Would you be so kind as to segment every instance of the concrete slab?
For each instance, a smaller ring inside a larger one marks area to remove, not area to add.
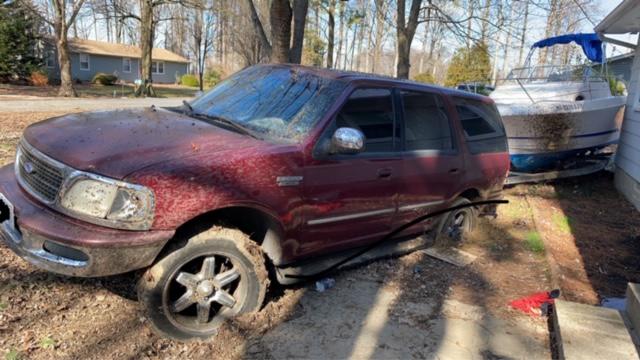
[[[626,296],[626,312],[630,321],[632,327],[631,331],[634,332],[637,337],[640,337],[640,285],[638,284],[629,283],[627,287]]]
[[[593,306],[570,302],[557,300],[554,307],[554,325],[560,358],[569,360],[586,359],[615,359],[619,360],[630,359],[640,359],[639,355],[626,326],[621,312],[613,309]]]

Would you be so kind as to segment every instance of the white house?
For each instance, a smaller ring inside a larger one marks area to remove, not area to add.
[[[625,0],[601,21],[594,29],[600,36],[605,41],[633,49],[636,55],[633,62],[631,74],[631,79],[629,83],[627,104],[616,159],[616,169],[615,180],[616,186],[640,211],[640,55],[640,43],[632,44],[612,38],[607,35],[614,34],[640,33],[640,0]]]

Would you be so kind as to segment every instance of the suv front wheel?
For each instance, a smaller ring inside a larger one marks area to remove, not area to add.
[[[138,283],[138,297],[153,328],[162,335],[178,340],[188,340],[194,338],[205,339],[215,334],[218,327],[227,319],[245,313],[259,310],[263,302],[268,285],[268,277],[263,254],[259,246],[245,234],[238,230],[216,227],[203,232],[191,238],[181,247],[167,254],[148,269]]]

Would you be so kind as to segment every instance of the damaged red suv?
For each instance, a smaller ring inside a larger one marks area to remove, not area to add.
[[[182,108],[101,111],[66,115],[34,124],[26,129],[18,147],[15,164],[0,169],[0,231],[5,244],[17,254],[37,266],[63,275],[95,277],[146,269],[138,284],[139,298],[155,330],[175,339],[205,338],[213,334],[223,319],[261,308],[270,278],[286,284],[296,280],[286,275],[306,275],[375,242],[394,229],[426,213],[476,200],[499,199],[509,166],[505,131],[495,107],[489,98],[443,88],[373,76],[285,65],[263,65],[244,69]],[[493,209],[467,207],[403,230],[386,250],[412,249],[401,244],[424,247],[423,234],[458,233],[472,229],[475,216]]]

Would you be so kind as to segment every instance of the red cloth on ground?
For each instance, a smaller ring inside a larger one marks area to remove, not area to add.
[[[510,302],[509,305],[514,308],[520,310],[525,313],[535,316],[539,316],[542,304],[546,303],[553,304],[555,299],[550,296],[550,292],[539,292]]]

